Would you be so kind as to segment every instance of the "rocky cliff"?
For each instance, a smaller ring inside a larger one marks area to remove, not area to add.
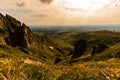
[[[29,27],[27,26],[23,23],[22,23],[11,16],[7,14],[5,15],[7,16],[5,16],[0,13],[0,43],[1,45],[6,44],[10,45],[14,47],[18,46],[26,48],[31,48],[33,45],[34,44],[33,39],[33,34]]]

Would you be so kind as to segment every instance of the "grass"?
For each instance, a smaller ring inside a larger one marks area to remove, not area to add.
[[[100,60],[106,60],[112,58],[120,58],[120,54],[118,54],[120,51],[120,43],[115,44],[117,45],[112,46],[104,51],[105,52],[99,53],[101,54],[96,54],[96,57],[95,55],[94,60],[97,60],[95,61]]]
[[[49,65],[45,64],[41,63],[42,64],[36,64],[30,63],[30,64],[22,62],[20,61],[22,60],[16,61],[18,60],[14,60],[8,59],[10,60],[5,59],[3,64],[1,61],[2,65],[0,67],[0,79],[3,80],[119,80],[120,76],[120,64],[115,62],[117,61],[114,59],[102,62],[96,62],[92,61],[88,63],[80,64],[73,66],[65,66]],[[119,61],[120,63],[120,60],[116,60]]]
[[[59,53],[56,49],[52,51],[53,50],[49,48],[49,46],[53,46],[55,48],[54,46],[57,46],[63,49],[65,46],[66,52],[73,48],[70,42],[75,41],[70,38],[71,36],[73,33],[71,35],[63,36],[54,38],[53,39],[54,35],[50,38],[55,40],[56,45],[47,44],[47,41],[46,44],[45,51],[42,51],[42,48],[40,48],[38,53],[40,53],[42,54],[38,56],[37,54],[32,54],[29,50],[27,54],[26,52],[27,51],[16,46],[15,48],[5,45],[0,45],[0,80],[120,80],[120,58],[118,54],[116,53],[120,52],[120,43],[118,43],[105,50],[105,51],[99,54],[97,54],[93,57],[91,57],[90,52],[90,50],[89,50],[81,57],[75,62],[70,64],[70,56],[62,55],[64,59],[59,64],[53,65],[54,61],[51,60],[57,57],[61,57],[62,56],[58,56],[54,57],[56,54],[54,53]],[[95,38],[97,37],[92,34],[95,34],[97,32],[93,33],[88,33],[94,36],[92,37]],[[43,57],[41,57],[41,55],[47,57],[48,58],[44,58],[46,60],[43,60]],[[69,38],[71,39],[67,41],[68,38]],[[110,36],[106,34],[105,36]],[[112,35],[116,35],[118,34],[114,34]],[[99,36],[103,37],[102,35]],[[38,52],[34,50],[36,52],[34,53]],[[63,41],[66,40],[65,42]],[[52,59],[48,59],[51,58],[52,58]],[[53,58],[51,57],[53,56]]]
[[[120,59],[118,58],[112,58],[107,60],[101,61],[96,61],[92,60],[87,62],[74,64],[72,65],[65,65],[67,66],[61,65],[52,65],[43,63],[39,60],[34,59],[34,56],[32,57],[27,54],[24,53],[15,48],[12,48],[8,46],[2,46],[4,47],[0,47],[0,80],[119,80],[120,78]]]

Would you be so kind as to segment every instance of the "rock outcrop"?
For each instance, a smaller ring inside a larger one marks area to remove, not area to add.
[[[21,22],[17,20],[13,17],[7,14],[6,13],[6,17],[10,24],[9,31],[13,33],[15,32],[16,28],[21,26]]]
[[[75,44],[74,46],[74,50],[73,54],[72,59],[77,58],[82,56],[86,50],[87,46],[87,40],[81,39],[82,40],[78,40]]]
[[[91,54],[92,58],[96,53],[97,47],[95,45],[92,50]]]
[[[62,61],[62,59],[60,58],[56,58],[54,64],[56,64]]]
[[[91,54],[92,58],[96,53],[100,53],[103,52],[106,48],[110,48],[105,44],[102,43],[97,46],[94,46],[92,51]]]
[[[5,33],[5,31],[8,31],[8,26],[9,28],[10,24],[6,17],[0,13],[0,33]]]
[[[30,48],[33,40],[33,34],[29,28],[23,23],[22,26],[16,28],[14,33],[11,35],[13,37],[9,37],[12,39],[10,40],[15,42],[11,43],[13,46],[19,46],[27,48]]]
[[[103,52],[106,48],[110,48],[108,46],[102,43],[101,44],[100,43],[96,49],[96,52],[99,53]]]
[[[5,39],[6,38],[7,38],[9,34],[7,33],[9,33],[8,30],[9,26],[10,28],[10,24],[8,20],[5,16],[0,13],[0,45],[5,45],[6,44]]]
[[[19,46],[22,47],[27,48],[31,48],[33,45],[34,44],[33,39],[33,34],[29,27],[24,24],[25,23],[21,24],[22,23],[9,15],[7,13],[6,16],[5,16],[1,14],[0,15],[0,34],[2,34],[2,37],[3,41],[1,42],[0,40],[1,44],[4,43],[5,43],[12,46],[13,47]]]

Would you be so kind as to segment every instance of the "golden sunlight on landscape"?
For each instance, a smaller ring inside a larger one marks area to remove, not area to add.
[[[0,0],[0,80],[120,80],[120,0]]]

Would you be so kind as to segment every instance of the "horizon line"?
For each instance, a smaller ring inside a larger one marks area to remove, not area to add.
[[[52,27],[57,26],[77,26],[75,27],[80,26],[105,26],[109,25],[107,26],[112,25],[110,26],[114,25],[118,25],[119,27],[120,23],[116,24],[87,24],[75,25],[61,25],[63,24],[59,25],[61,24],[56,25],[58,24],[53,25],[39,25],[41,24],[37,25],[38,24],[34,25],[27,25],[30,27],[34,27],[32,26],[39,27],[43,26],[46,27],[44,26],[48,27],[49,26],[51,27],[54,26]]]

